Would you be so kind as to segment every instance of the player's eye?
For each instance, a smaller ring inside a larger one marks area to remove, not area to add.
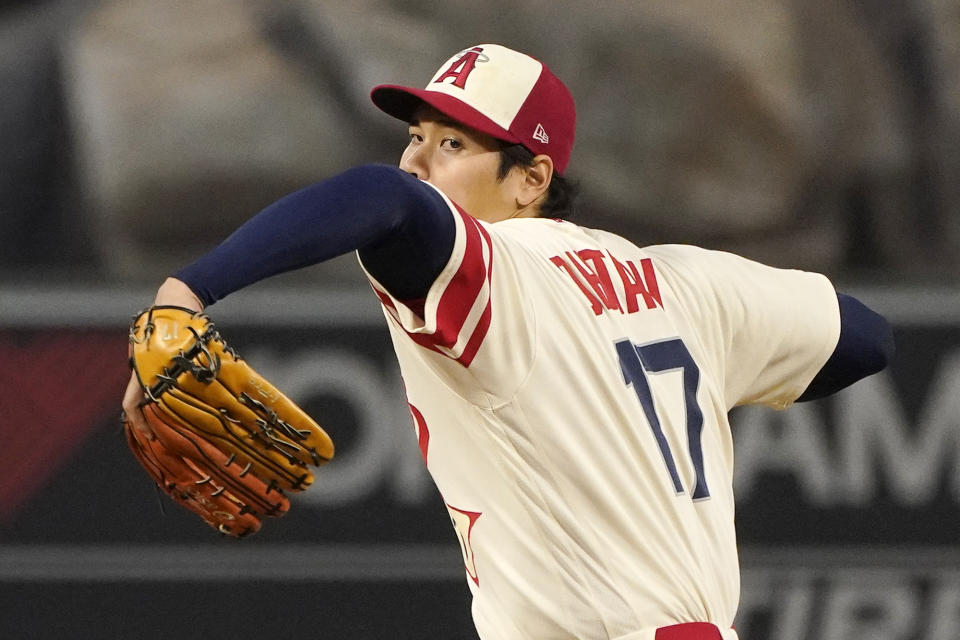
[[[447,137],[449,138],[444,138],[441,142],[441,147],[450,150],[456,150],[462,148],[462,143],[457,139]]]
[[[423,141],[422,135],[419,134],[413,131],[410,131],[409,134],[410,142],[416,142],[418,143]]]

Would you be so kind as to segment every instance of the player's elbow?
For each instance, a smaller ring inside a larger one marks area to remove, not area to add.
[[[852,297],[839,294],[842,321],[841,344],[837,347],[845,347],[859,362],[863,377],[874,374],[884,369],[892,362],[895,352],[895,344],[892,327],[884,317]]]
[[[871,375],[883,370],[892,362],[895,355],[895,341],[892,327],[888,321],[876,313],[876,326],[873,339],[865,357],[865,367],[868,371],[867,375]]]
[[[798,401],[815,400],[832,394],[864,378],[877,373],[888,367],[894,357],[895,347],[892,328],[884,317],[870,309],[854,298],[843,294],[838,294],[841,322],[841,329],[838,342],[831,356]]]

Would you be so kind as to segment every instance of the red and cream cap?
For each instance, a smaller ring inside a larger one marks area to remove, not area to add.
[[[481,44],[455,54],[441,67],[423,90],[395,85],[379,85],[372,90],[371,98],[376,106],[388,114],[407,122],[421,102],[425,102],[456,121],[504,141],[521,144],[535,154],[544,154],[551,157],[556,172],[563,175],[569,162],[575,135],[575,109],[573,100],[566,86],[541,62],[525,54],[494,44]]]

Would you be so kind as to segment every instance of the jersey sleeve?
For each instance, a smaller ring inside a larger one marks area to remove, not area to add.
[[[836,291],[826,276],[810,272],[774,268],[728,253],[688,247],[661,247],[661,265],[672,272],[674,294],[689,317],[703,353],[713,360],[713,370],[719,372],[727,408],[744,404],[761,404],[779,408],[789,406],[802,394],[833,352],[840,334],[840,320]]]
[[[454,245],[448,261],[431,286],[423,303],[422,311],[413,308],[410,302],[397,299],[370,272],[361,259],[361,264],[375,292],[388,315],[416,343],[424,348],[447,357],[465,367],[470,366],[490,328],[491,316],[491,280],[493,264],[493,252],[490,234],[483,224],[464,212],[443,195],[455,224]]]
[[[422,296],[447,261],[454,233],[446,202],[436,190],[396,167],[367,165],[354,168],[288,195],[270,205],[246,222],[218,246],[175,274],[208,306],[230,293],[270,276],[311,265],[357,250],[366,258],[368,271],[380,274],[384,285],[398,295]]]

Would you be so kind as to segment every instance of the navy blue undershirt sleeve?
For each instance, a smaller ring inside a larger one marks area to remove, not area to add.
[[[217,247],[174,275],[191,289],[206,306],[231,293],[270,276],[312,265],[358,249],[365,267],[391,294],[402,300],[423,298],[451,255],[455,237],[455,224],[451,213],[442,197],[431,187],[399,169],[382,165],[367,165],[355,168],[286,196],[269,206],[246,222]]]
[[[798,402],[813,400],[827,396],[885,368],[894,355],[894,342],[891,328],[887,321],[855,298],[838,292],[841,326],[839,341],[831,356],[798,400]]]

